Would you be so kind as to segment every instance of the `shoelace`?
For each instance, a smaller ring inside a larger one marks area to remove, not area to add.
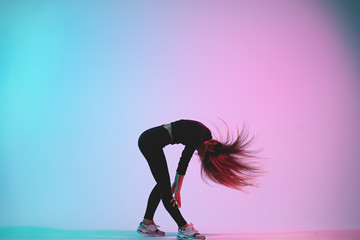
[[[189,230],[196,233],[195,234],[196,236],[198,234],[198,230],[195,229],[192,223],[191,222],[188,226]]]
[[[147,226],[149,230],[153,231],[157,231],[160,226],[155,224],[156,223],[152,224],[148,224]]]

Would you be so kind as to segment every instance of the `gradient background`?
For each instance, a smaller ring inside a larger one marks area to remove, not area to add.
[[[149,193],[155,183],[145,161],[137,147],[138,136],[148,128],[183,118],[200,120],[216,133],[213,123],[224,133],[224,127],[218,118],[224,119],[233,130],[247,121],[251,134],[256,136],[254,148],[264,148],[261,154],[266,175],[258,179],[260,188],[248,189],[249,194],[202,182],[197,156],[191,161],[182,188],[183,216],[203,232],[241,232],[360,228],[360,160],[360,108],[359,53],[358,4],[354,1],[201,1],[80,1],[4,1],[0,1],[0,226],[35,226],[71,229],[112,229],[135,230],[142,219]],[[160,204],[154,220],[166,231],[176,231],[176,224]],[[177,145],[165,148],[172,179],[183,146]]]

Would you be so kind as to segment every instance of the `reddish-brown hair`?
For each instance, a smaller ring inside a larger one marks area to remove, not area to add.
[[[244,126],[239,134],[237,130],[237,136],[234,141],[230,139],[230,134],[228,129],[226,141],[222,142],[212,139],[201,144],[198,150],[198,154],[201,161],[201,175],[203,180],[205,181],[204,176],[216,183],[224,185],[224,186],[244,191],[243,188],[247,186],[254,186],[253,179],[262,172],[254,163],[248,160],[255,158],[255,154],[259,151],[249,150],[248,148],[255,137],[249,138],[249,134]]]

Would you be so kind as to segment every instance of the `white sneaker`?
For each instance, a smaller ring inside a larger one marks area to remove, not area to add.
[[[190,223],[184,230],[180,228],[178,229],[178,233],[177,238],[178,240],[189,239],[205,239],[205,237],[203,236],[197,236],[199,235],[198,230],[195,229],[192,223]]]
[[[145,224],[142,222],[141,221],[137,230],[138,233],[151,236],[165,236],[165,232],[159,230],[158,227],[161,227],[159,226],[154,223],[155,224]]]

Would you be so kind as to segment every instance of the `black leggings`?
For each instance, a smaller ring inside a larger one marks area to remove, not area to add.
[[[139,148],[142,153],[146,159],[149,165],[152,174],[157,184],[155,186],[150,194],[148,201],[146,212],[144,218],[147,219],[152,220],[155,212],[160,201],[162,199],[163,204],[166,209],[171,216],[176,222],[179,228],[183,226],[187,223],[181,214],[177,206],[178,205],[173,206],[171,190],[171,185],[169,173],[167,164],[163,149],[166,145],[170,144],[171,139],[169,134],[167,130],[162,126],[158,126],[145,131],[139,138],[138,143]]]

